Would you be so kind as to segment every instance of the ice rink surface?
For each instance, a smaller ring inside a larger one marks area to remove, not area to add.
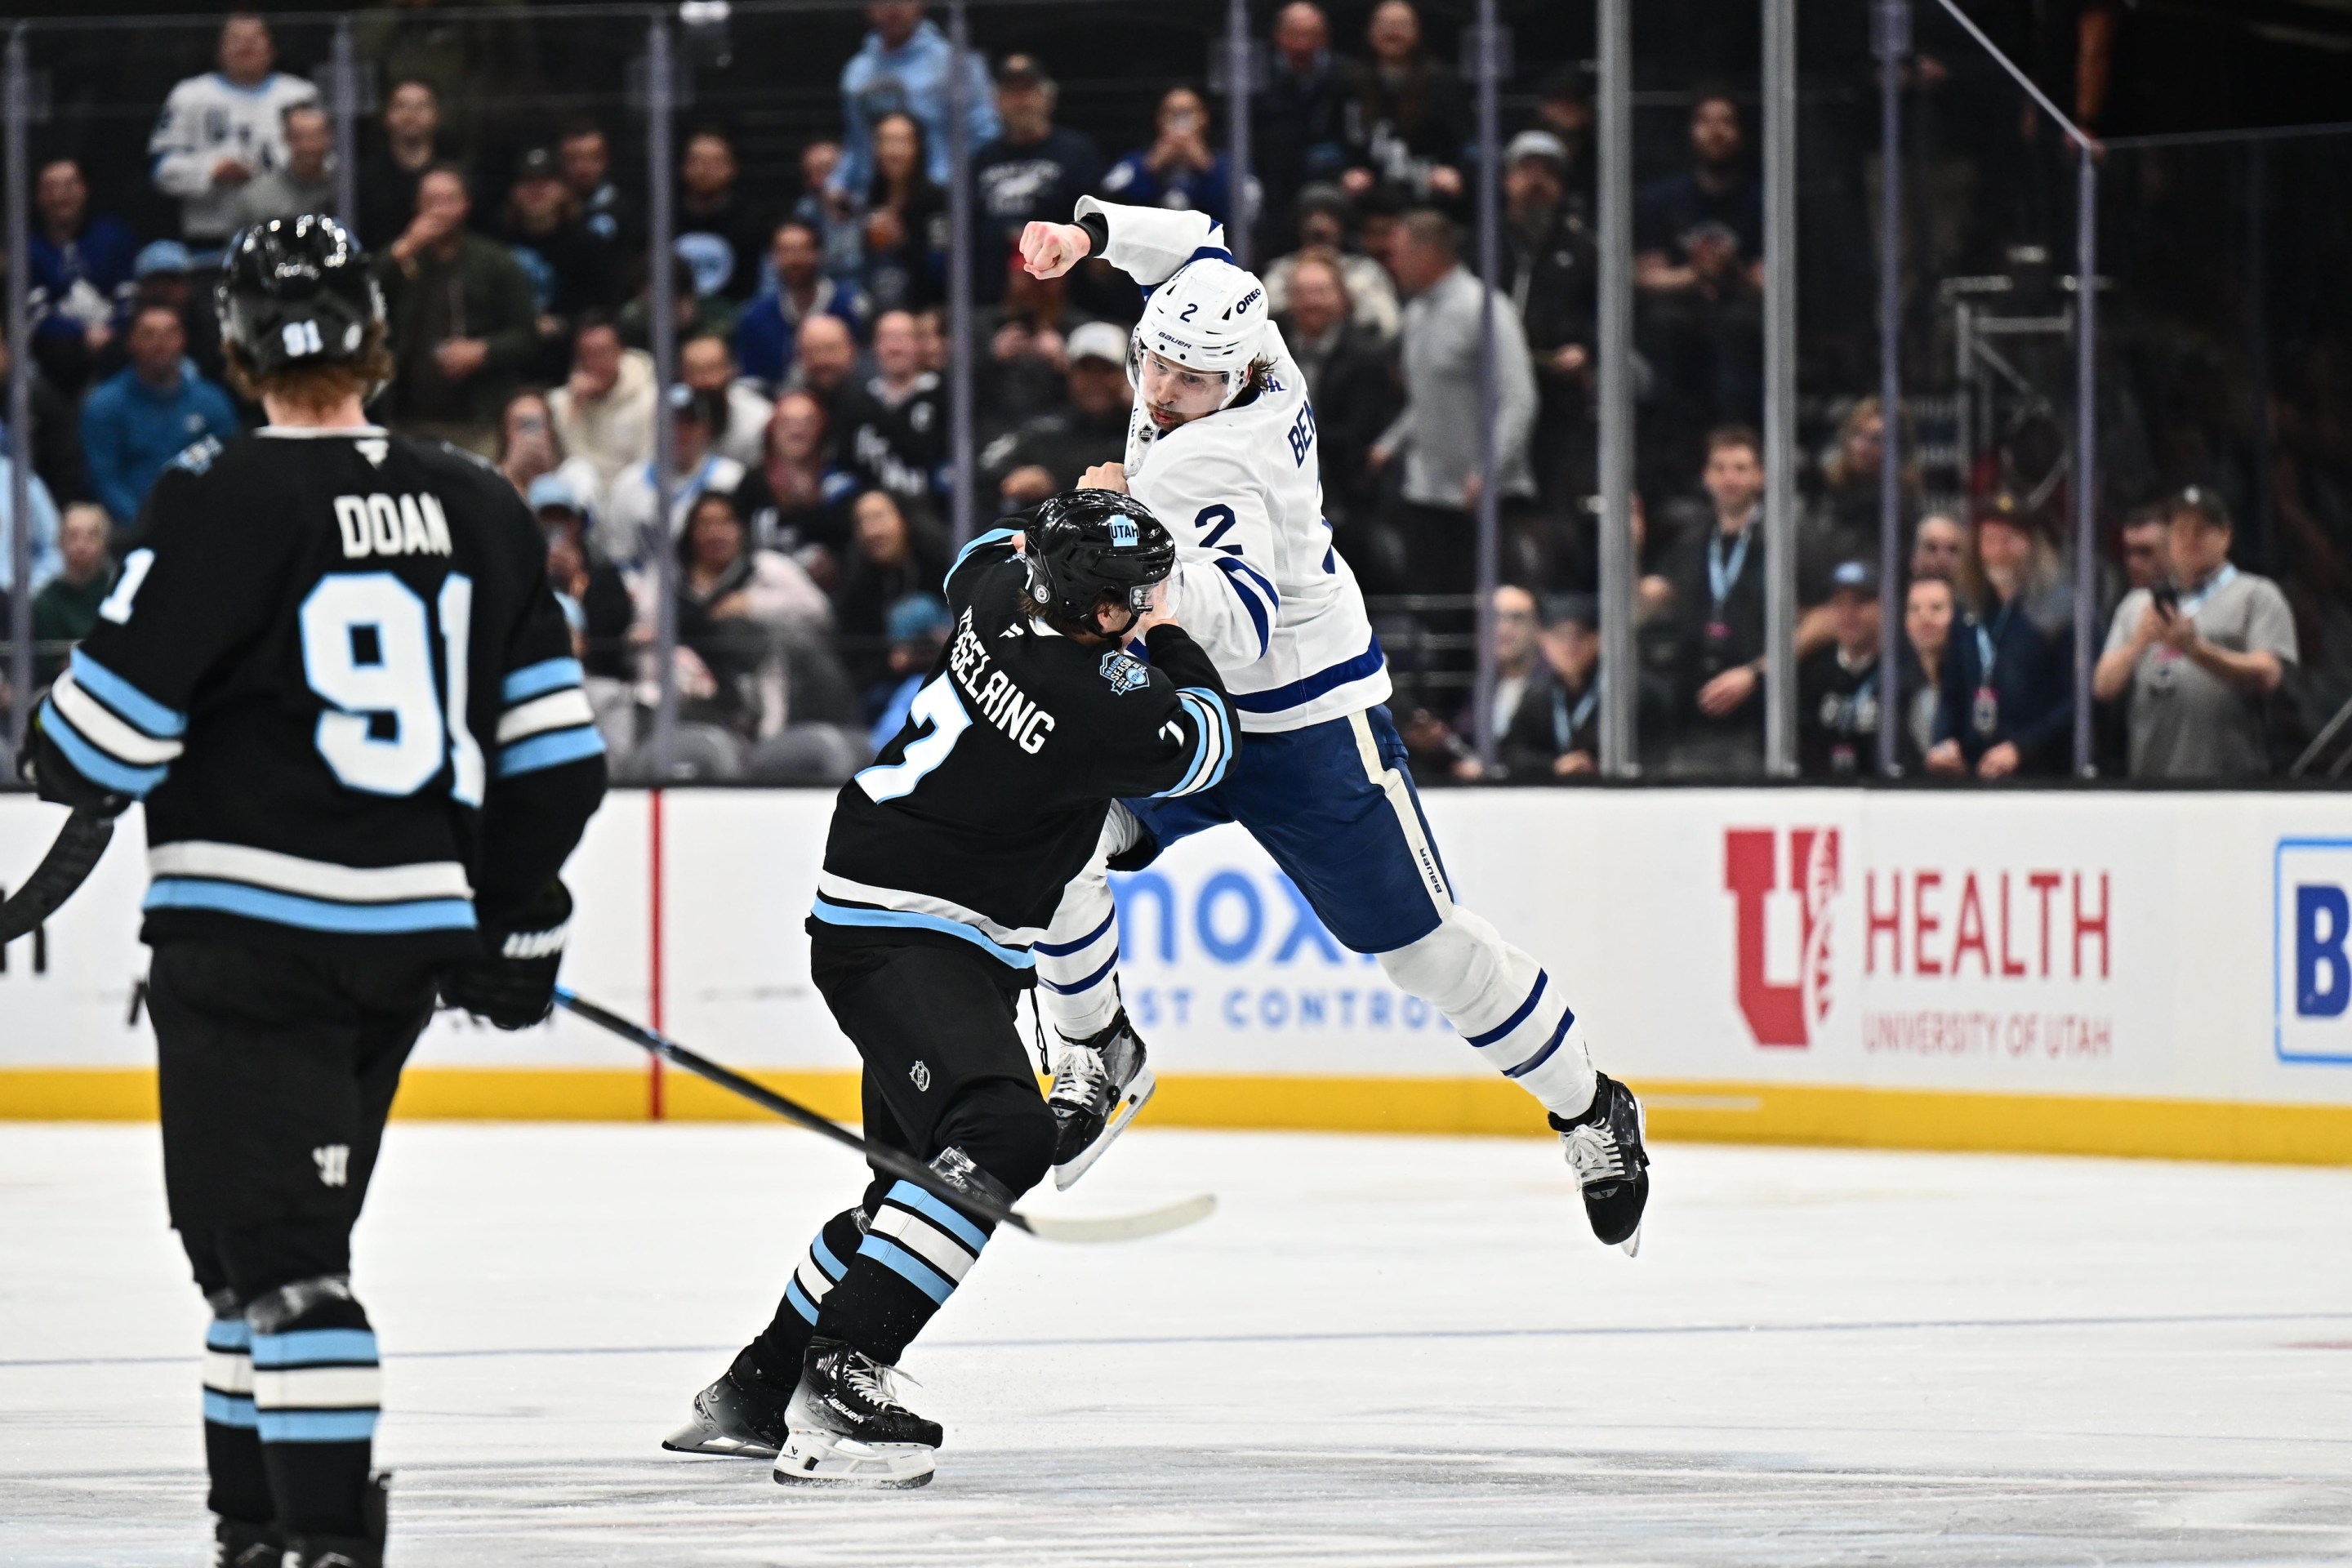
[[[1002,1237],[908,1359],[915,1405],[948,1426],[936,1483],[912,1494],[796,1493],[772,1484],[766,1464],[664,1455],[656,1442],[769,1311],[806,1237],[860,1184],[848,1158],[803,1133],[762,1127],[521,1127],[397,1125],[359,1236],[358,1284],[383,1341],[396,1568],[483,1565],[1547,1564],[2338,1563],[2352,1558],[2352,1171],[1674,1145],[1659,1149],[1652,1222],[1638,1260],[1591,1241],[1552,1144],[1139,1131],[1056,1207],[1106,1213],[1213,1189],[1222,1212],[1180,1236],[1088,1248]],[[164,1220],[152,1127],[0,1128],[0,1563],[29,1568],[152,1568],[203,1560],[196,1349],[205,1316]]]

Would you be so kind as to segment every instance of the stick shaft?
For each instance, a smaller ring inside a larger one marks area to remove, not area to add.
[[[972,1216],[1034,1232],[1027,1220],[1014,1210],[956,1187],[913,1156],[898,1150],[869,1142],[830,1120],[740,1074],[576,994],[568,987],[558,986],[554,994],[557,1004],[579,1016],[790,1121],[859,1152],[871,1165],[923,1189]]]

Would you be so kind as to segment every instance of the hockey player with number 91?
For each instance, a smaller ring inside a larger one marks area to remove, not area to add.
[[[1129,801],[1112,812],[1097,860],[1066,891],[1038,952],[1038,998],[1064,1040],[1049,1102],[1062,1126],[1055,1173],[1065,1186],[1091,1164],[1150,1092],[1144,1048],[1119,1002],[1118,921],[1105,870],[1139,868],[1169,843],[1223,822],[1242,824],[1298,887],[1332,934],[1355,952],[1375,954],[1392,983],[1433,1005],[1481,1057],[1541,1102],[1579,1179],[1591,1226],[1601,1241],[1634,1247],[1648,1187],[1639,1107],[1625,1087],[1592,1069],[1580,1024],[1542,966],[1457,902],[1406,770],[1406,751],[1385,709],[1391,682],[1358,585],[1322,515],[1314,413],[1256,277],[1234,264],[1220,226],[1200,213],[1112,205],[1084,197],[1071,224],[1030,223],[1020,243],[1030,273],[1049,279],[1092,255],[1129,274],[1149,296],[1129,347],[1129,374],[1137,394],[1123,465],[1105,465],[1080,482],[1123,485],[1167,524],[1179,544],[1174,582],[1191,628],[1223,674],[1249,743],[1218,787],[1179,799]]]

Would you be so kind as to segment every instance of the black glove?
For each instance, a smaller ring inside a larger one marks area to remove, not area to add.
[[[121,815],[133,802],[129,795],[109,791],[87,779],[71,763],[51,736],[37,721],[27,731],[26,745],[16,769],[21,781],[36,788],[38,797],[108,821]]]
[[[444,1003],[485,1018],[499,1029],[512,1031],[532,1026],[549,1017],[573,903],[561,879],[551,880],[529,903],[504,921],[483,920],[480,931],[484,953],[443,973],[439,988]]]

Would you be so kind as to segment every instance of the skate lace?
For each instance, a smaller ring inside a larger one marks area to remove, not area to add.
[[[1580,1125],[1562,1134],[1568,1160],[1582,1184],[1589,1186],[1599,1181],[1623,1178],[1626,1173],[1622,1150],[1612,1131],[1602,1125]]]
[[[899,1386],[902,1383],[919,1386],[913,1379],[896,1367],[880,1363],[861,1353],[852,1353],[842,1365],[843,1381],[878,1410],[893,1408],[905,1409]]]
[[[1062,1103],[1092,1107],[1108,1097],[1109,1073],[1100,1052],[1086,1047],[1075,1046],[1065,1048],[1056,1068],[1055,1082],[1049,1099]]]

